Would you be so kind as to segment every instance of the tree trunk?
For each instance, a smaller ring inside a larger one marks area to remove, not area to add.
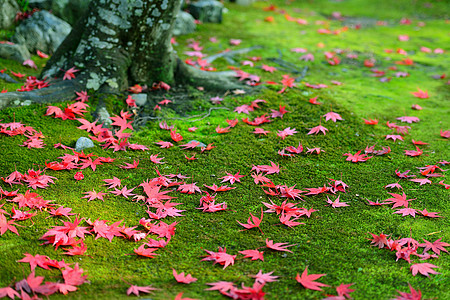
[[[0,109],[14,101],[49,102],[63,101],[74,98],[74,87],[77,91],[89,89],[102,92],[116,92],[126,90],[129,86],[137,83],[151,85],[156,82],[162,81],[171,85],[176,81],[180,83],[222,90],[242,88],[242,86],[233,82],[229,72],[204,72],[187,65],[179,59],[174,52],[171,45],[171,31],[182,0],[92,0],[87,13],[74,25],[72,30],[48,62],[40,77],[49,78],[51,84],[49,88],[30,92],[0,94]],[[73,67],[79,71],[74,74],[76,78],[69,81],[62,79],[64,72]],[[51,97],[52,91],[58,92],[58,97]]]
[[[123,90],[127,88],[130,82],[137,83],[150,83],[162,81],[172,83],[174,79],[174,71],[176,60],[170,43],[172,26],[181,3],[179,0],[151,0],[146,1],[132,0],[100,0],[91,2],[87,15],[79,20],[72,31],[49,61],[42,74],[43,77],[61,77],[62,72],[72,67],[80,70],[76,75],[78,81],[88,89],[101,90]]]

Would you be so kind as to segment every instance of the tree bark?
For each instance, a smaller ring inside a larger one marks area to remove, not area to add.
[[[201,71],[185,64],[179,59],[172,49],[171,40],[171,32],[177,14],[180,9],[181,0],[92,0],[87,13],[74,25],[72,30],[48,62],[40,77],[48,78],[54,90],[59,91],[58,98],[49,96],[49,91],[35,91],[0,95],[0,109],[10,103],[11,97],[22,100],[29,100],[33,102],[44,102],[47,97],[48,102],[57,101],[62,101],[75,96],[68,86],[77,87],[77,91],[89,89],[102,92],[116,92],[125,90],[131,85],[136,83],[151,85],[156,82],[162,81],[169,84],[176,82],[220,90],[233,89],[243,87],[231,81],[229,72],[218,73]],[[75,73],[76,78],[69,84],[62,80],[64,72],[73,67],[80,71]]]
[[[79,20],[72,31],[49,61],[42,74],[43,77],[61,76],[63,71],[73,67],[80,70],[76,78],[88,89],[123,90],[127,88],[130,82],[143,83],[150,83],[162,81],[169,83],[173,82],[174,77],[175,59],[170,41],[172,26],[181,3],[179,0],[99,0],[91,2],[87,15]]]

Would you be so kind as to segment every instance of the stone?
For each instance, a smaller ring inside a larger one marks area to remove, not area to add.
[[[196,28],[195,20],[193,16],[187,12],[181,11],[178,14],[176,19],[174,25],[172,32],[174,36],[189,34],[194,32]]]
[[[98,119],[98,123],[101,124],[103,124],[103,127],[107,127],[111,126],[112,122],[111,118],[110,120],[110,115],[105,106],[101,106],[99,105],[96,110],[94,116],[95,114],[96,119]]]
[[[16,14],[20,9],[16,1],[14,0],[0,0],[0,29],[7,29],[13,25],[15,18]]]
[[[134,99],[137,106],[144,106],[146,104],[147,100],[147,94],[141,93],[139,94],[134,94],[132,95],[132,99]]]
[[[85,149],[95,147],[95,146],[92,140],[88,138],[84,137],[80,137],[77,141],[76,143],[75,150],[77,152],[79,152]]]
[[[54,53],[58,47],[70,32],[72,27],[66,22],[53,15],[47,11],[38,11],[29,18],[25,20],[16,28],[14,36],[12,37],[12,41],[19,44],[24,44],[31,53],[35,53],[38,50],[50,54]]]
[[[5,59],[14,60],[22,64],[24,61],[31,58],[28,49],[23,45],[16,44],[10,43],[1,43],[0,46],[0,57]]]
[[[196,19],[201,21],[204,23],[222,23],[222,14],[224,6],[221,2],[213,0],[201,0],[196,2],[190,3],[188,6],[189,13]]]

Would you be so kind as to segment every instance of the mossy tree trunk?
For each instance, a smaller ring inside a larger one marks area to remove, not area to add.
[[[73,30],[49,61],[42,74],[43,77],[62,77],[63,71],[73,67],[79,70],[76,80],[89,89],[123,90],[131,83],[150,83],[162,81],[169,83],[173,82],[176,61],[170,41],[172,25],[180,8],[180,0],[150,0],[146,1],[132,0],[98,0],[91,2],[88,13],[78,21]]]
[[[181,0],[92,0],[86,14],[74,25],[72,30],[48,62],[40,77],[47,78],[51,84],[49,88],[27,92],[19,93],[15,92],[0,94],[0,110],[15,101],[27,101],[44,103],[70,100],[74,98],[74,91],[91,89],[102,92],[116,92],[126,90],[129,86],[137,83],[151,85],[156,82],[162,81],[169,84],[177,83],[194,85],[212,89],[219,89],[223,90],[241,88],[242,86],[233,82],[230,78],[230,72],[204,72],[187,65],[179,59],[172,49],[171,40],[171,33],[173,25],[181,4]],[[73,67],[79,71],[75,73],[76,78],[71,80],[62,80],[65,71]]]

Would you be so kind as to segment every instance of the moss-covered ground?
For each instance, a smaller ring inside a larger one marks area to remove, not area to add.
[[[85,152],[117,159],[114,163],[83,170],[84,179],[78,182],[73,178],[76,171],[45,171],[58,179],[47,188],[35,191],[44,198],[71,209],[82,218],[119,221],[142,230],[139,220],[148,216],[144,205],[108,193],[104,201],[81,199],[88,190],[106,191],[102,180],[116,175],[129,189],[156,175],[155,168],[165,174],[183,174],[199,186],[217,184],[227,172],[245,174],[236,189],[216,195],[217,202],[226,202],[229,210],[213,213],[198,211],[200,195],[171,192],[184,216],[163,221],[178,223],[174,237],[153,259],[131,255],[140,244],[116,237],[111,241],[86,236],[87,253],[83,256],[65,256],[63,249],[40,245],[39,237],[64,219],[47,218],[47,212],[39,212],[30,220],[18,222],[18,236],[9,231],[0,237],[0,287],[11,285],[29,275],[29,264],[17,263],[26,253],[46,255],[53,259],[79,264],[87,273],[90,284],[82,284],[78,290],[65,296],[53,294],[50,298],[97,299],[123,299],[129,283],[141,286],[151,285],[159,289],[145,299],[172,299],[182,290],[185,297],[204,299],[224,299],[217,291],[205,291],[206,283],[226,281],[251,285],[254,280],[246,275],[273,271],[280,280],[264,286],[267,299],[321,299],[336,294],[334,287],[342,283],[354,283],[352,296],[357,299],[390,299],[400,291],[409,291],[408,284],[422,291],[423,298],[450,299],[450,256],[443,251],[437,260],[426,261],[439,266],[438,274],[412,276],[408,261],[396,259],[395,252],[371,246],[369,232],[389,234],[393,239],[411,237],[421,242],[441,238],[443,242],[450,242],[449,220],[450,216],[449,193],[439,181],[450,184],[448,177],[430,178],[433,184],[420,185],[406,180],[400,182],[414,209],[440,213],[443,218],[403,217],[388,206],[369,206],[367,200],[380,202],[401,191],[384,189],[385,185],[397,182],[396,169],[418,175],[418,168],[450,159],[448,139],[440,137],[440,130],[450,130],[450,87],[445,79],[433,79],[433,75],[448,74],[450,43],[448,17],[449,11],[445,1],[348,1],[274,1],[277,11],[263,11],[269,2],[256,2],[251,8],[228,4],[223,24],[201,24],[195,33],[177,38],[176,50],[184,60],[190,38],[199,41],[207,55],[229,48],[236,49],[257,45],[265,47],[235,58],[242,70],[261,76],[262,80],[280,82],[283,71],[278,70],[271,74],[256,67],[242,66],[238,62],[258,55],[263,59],[254,64],[280,67],[267,59],[282,54],[282,59],[308,70],[302,82],[280,94],[281,86],[270,86],[248,96],[227,95],[221,105],[230,110],[213,110],[210,116],[198,121],[191,119],[167,120],[168,125],[175,125],[185,142],[195,139],[206,144],[214,143],[215,149],[200,154],[198,150],[160,149],[154,142],[170,140],[169,132],[159,129],[158,122],[150,122],[131,137],[132,142],[147,145],[149,151],[112,152],[97,146]],[[70,151],[52,148],[58,142],[73,147],[78,137],[90,135],[76,128],[80,122],[45,117],[46,106],[33,106],[0,110],[0,122],[21,122],[43,132],[46,146],[42,150],[19,147],[26,137],[0,135],[0,176],[5,177],[15,170],[23,173],[30,169],[43,169],[45,161],[54,161]],[[298,220],[306,224],[290,228],[280,224],[276,215],[266,213],[261,224],[262,233],[255,228],[244,232],[236,221],[245,222],[250,214],[259,215],[263,202],[273,201],[279,205],[284,199],[268,196],[250,177],[252,165],[266,165],[271,161],[281,166],[280,174],[269,175],[275,184],[284,184],[301,189],[324,186],[330,178],[343,180],[350,188],[339,196],[349,207],[333,208],[325,203],[328,195],[304,196],[299,205],[318,210],[309,217]],[[270,123],[259,126],[271,132],[262,137],[252,133],[253,127],[241,122],[227,134],[215,133],[216,126],[226,127],[225,119],[244,118],[233,111],[236,106],[249,103],[256,99],[266,99],[259,110],[251,113],[251,118],[282,106],[290,112]],[[264,261],[251,261],[238,254],[235,264],[226,268],[201,260],[206,250],[217,251],[219,245],[234,255],[243,250],[260,248],[264,253]],[[387,121],[401,123],[396,118],[406,115],[420,117],[420,122],[411,124],[410,134],[404,136],[404,141],[384,140],[393,131],[385,125]],[[344,153],[354,153],[374,144],[391,148],[391,153],[357,164],[345,161]],[[313,274],[328,274],[318,280],[330,286],[322,292],[304,289],[294,278],[306,268]],[[307,135],[308,129],[318,125],[321,116],[330,111],[330,105],[345,121],[321,123],[330,131],[325,135]],[[300,141],[305,148],[319,147],[326,151],[317,155],[301,154],[291,158],[282,157],[276,152],[287,146],[296,146]],[[291,253],[271,251],[265,248],[265,238],[294,245]],[[214,105],[199,93],[195,93],[192,115],[200,114]],[[194,275],[199,280],[189,285],[175,283],[171,268]],[[0,58],[0,68],[31,75],[40,73]],[[323,52],[343,50],[342,61],[338,66],[328,65]],[[383,83],[363,62],[367,59],[375,59],[375,69],[383,70],[391,80]],[[414,150],[412,139],[429,143],[418,157],[405,156],[404,150]],[[312,63],[298,60],[304,54],[291,52],[291,48],[305,48],[316,57]],[[61,280],[60,272],[37,269],[36,273],[51,281]],[[316,33],[319,28],[340,29],[347,23],[350,28],[337,35],[323,35]],[[275,133],[287,127],[295,128],[299,132],[282,140]],[[140,160],[139,169],[127,171],[117,167],[133,160]],[[418,88],[429,91],[429,99],[417,99],[410,93]],[[278,9],[293,17],[308,20],[307,26],[288,21]],[[158,115],[164,118],[179,117],[168,105]],[[2,189],[26,192],[27,186],[12,186],[0,181]],[[158,152],[166,164],[155,165],[148,157]],[[16,90],[22,84],[9,84],[0,80],[0,89]],[[328,84],[328,88],[312,89],[305,86],[304,82]],[[229,63],[219,58],[212,66],[225,71]],[[118,113],[124,107],[123,98],[115,99],[114,113]],[[422,46],[432,49],[441,48],[445,54],[420,52]],[[328,19],[335,10],[347,18],[343,21]],[[379,119],[378,126],[365,125],[363,119]],[[10,211],[14,205],[2,198],[3,209]],[[229,46],[229,39],[242,39],[240,46]],[[307,100],[316,96],[323,105],[312,105]],[[406,58],[413,60],[413,65],[394,64]],[[412,25],[400,25],[401,18],[410,18]],[[188,162],[184,156],[195,154],[198,160]],[[398,41],[398,35],[409,35],[410,41]],[[40,69],[46,61],[35,56],[35,60]],[[396,78],[395,72],[407,72],[409,76]],[[376,20],[387,21],[387,26],[375,26]],[[419,104],[424,110],[411,110],[411,104]],[[356,59],[345,58],[348,53],[358,54]],[[408,52],[407,56],[395,52],[400,48]],[[209,42],[209,37],[217,37],[218,43]],[[195,133],[187,131],[192,126],[199,128]],[[343,82],[340,86],[331,84],[332,80]],[[268,16],[273,16],[273,22],[263,21]],[[352,24],[363,24],[356,30]]]

